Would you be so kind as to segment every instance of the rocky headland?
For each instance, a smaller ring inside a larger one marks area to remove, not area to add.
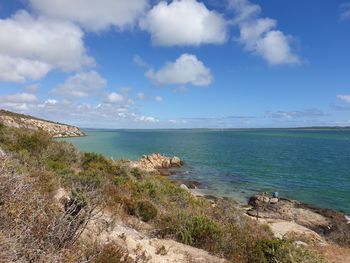
[[[56,138],[69,137],[76,137],[85,136],[84,132],[83,132],[77,127],[69,125],[45,120],[26,115],[20,114],[15,113],[3,110],[0,110],[0,123],[8,127],[19,128],[25,130],[43,131],[48,133],[52,137]]]

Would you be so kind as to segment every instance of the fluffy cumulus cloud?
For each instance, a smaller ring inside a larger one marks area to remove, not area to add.
[[[229,6],[235,13],[234,23],[240,28],[240,34],[239,41],[243,44],[246,50],[262,57],[271,65],[286,64],[294,64],[300,62],[300,58],[292,52],[291,43],[292,38],[281,31],[276,29],[277,25],[277,21],[269,18],[258,18],[262,8],[259,5],[253,4],[247,0],[229,0]]]
[[[14,57],[0,54],[0,81],[11,82],[24,82],[27,80],[38,80],[45,76],[50,70],[51,66],[44,62],[36,60],[31,59],[27,59],[19,57]],[[1,32],[1,27],[0,30]]]
[[[219,13],[207,9],[205,5],[195,0],[175,0],[170,3],[163,1],[160,2],[150,10],[140,23],[140,27],[151,34],[152,42],[156,45],[166,46],[183,45],[197,45],[209,43],[219,44],[225,42],[227,38],[227,25],[225,20]]]
[[[90,71],[86,72],[78,73],[72,76],[68,77],[64,83],[56,87],[52,92],[54,94],[69,98],[72,97],[86,97],[90,95],[93,95],[102,90],[106,86],[107,82],[104,78],[99,75],[96,71]]]
[[[120,94],[115,92],[113,92],[107,95],[107,101],[110,103],[120,103],[124,101],[124,97]]]
[[[337,95],[337,98],[344,102],[349,103],[350,103],[350,95]]]
[[[212,84],[213,78],[210,69],[205,66],[195,55],[189,54],[183,54],[174,62],[169,62],[162,68],[157,71],[151,69],[146,72],[146,76],[151,79],[155,81],[158,85],[178,84],[182,85],[191,84],[195,86],[206,86]]]
[[[87,30],[92,31],[98,31],[107,29],[112,26],[123,29],[134,24],[139,17],[143,14],[148,5],[148,0],[130,0],[126,1],[122,0],[57,0],[30,0],[32,7],[39,13],[49,17],[57,18],[72,21],[77,23]]]
[[[94,60],[87,55],[83,40],[83,33],[80,28],[68,22],[56,21],[41,17],[35,18],[25,11],[19,11],[11,17],[4,19],[0,19],[0,81],[23,82],[27,80],[38,80],[47,74],[51,69],[56,68],[66,71],[77,70],[85,66],[94,65]]]

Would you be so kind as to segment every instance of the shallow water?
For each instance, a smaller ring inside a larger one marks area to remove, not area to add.
[[[254,193],[263,191],[270,192],[278,191],[282,196],[299,200],[316,206],[331,208],[350,213],[350,131],[342,130],[238,130],[85,130],[88,136],[84,137],[64,139],[73,143],[81,150],[99,152],[115,159],[123,158],[138,159],[144,154],[148,154],[156,152],[170,156],[177,155],[186,162],[186,166],[180,170],[178,177],[200,181],[208,188],[206,192],[241,199],[247,198]]]

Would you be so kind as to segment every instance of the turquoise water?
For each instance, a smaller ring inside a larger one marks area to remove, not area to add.
[[[115,159],[123,158],[138,159],[141,155],[157,152],[170,156],[177,155],[186,162],[186,166],[180,170],[177,177],[191,179],[202,182],[208,193],[232,197],[242,200],[257,192],[265,191],[269,192],[278,191],[282,196],[299,200],[320,207],[331,208],[350,213],[350,131],[342,130],[317,131],[297,130],[113,130],[86,130],[87,137],[64,139],[73,143],[81,150],[99,152]]]

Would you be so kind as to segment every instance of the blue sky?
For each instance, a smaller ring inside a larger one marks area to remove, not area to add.
[[[207,128],[278,127],[322,126],[350,126],[350,1],[324,0],[293,1],[289,0],[242,0],[204,1],[188,0],[168,1],[134,0],[125,1],[109,0],[6,0],[0,2],[0,108],[86,127],[115,128]]]

